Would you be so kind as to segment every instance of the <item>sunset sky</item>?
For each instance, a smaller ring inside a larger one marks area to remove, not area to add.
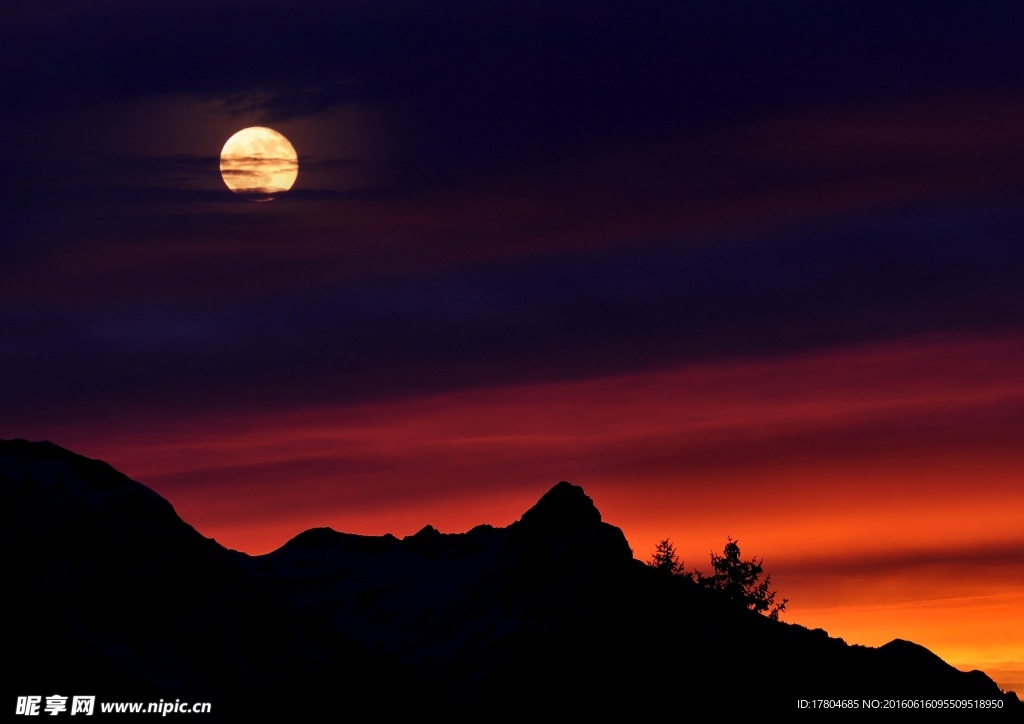
[[[0,130],[8,141],[0,207],[0,438],[45,439],[108,463],[159,492],[201,533],[246,553],[267,553],[306,528],[327,525],[350,533],[409,535],[429,523],[446,532],[511,523],[560,479],[581,485],[645,560],[660,538],[671,537],[688,567],[704,568],[730,535],[763,563],[788,607],[782,618],[867,646],[907,638],[1024,696],[1024,98],[1023,7],[1010,2],[661,2],[299,1],[295,2],[52,0],[6,3],[0,11]],[[300,160],[294,188],[266,204],[232,195],[220,177],[219,153],[232,133],[253,125],[272,127],[289,138]]]

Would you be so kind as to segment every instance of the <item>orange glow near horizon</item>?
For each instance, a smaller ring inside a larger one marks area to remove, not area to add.
[[[709,364],[590,380],[475,389],[379,403],[229,415],[124,432],[94,431],[95,439],[58,443],[106,461],[170,499],[183,519],[227,546],[256,554],[274,549],[304,529],[323,525],[351,533],[409,535],[428,523],[452,533],[483,523],[509,525],[560,479],[582,485],[608,521],[624,530],[637,558],[646,560],[658,539],[671,537],[688,567],[706,569],[710,550],[720,551],[728,535],[739,540],[744,555],[762,558],[780,596],[791,599],[784,620],[826,630],[851,642],[875,646],[897,637],[915,640],[961,668],[982,668],[1003,687],[1024,691],[1023,583],[1017,574],[1024,551],[1021,429],[1024,404],[1024,339],[939,336],[762,360]]]

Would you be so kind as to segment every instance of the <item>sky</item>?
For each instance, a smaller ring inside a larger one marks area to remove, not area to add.
[[[745,1],[717,2],[434,2],[14,1],[0,9],[0,132],[8,142],[0,188],[0,438],[45,439],[108,463],[160,493],[200,532],[240,551],[265,554],[306,528],[325,525],[352,533],[410,535],[429,523],[446,532],[511,523],[560,479],[581,485],[643,560],[669,536],[690,568],[704,569],[730,536],[762,562],[788,609],[782,618],[867,646],[909,638],[1024,695],[1024,203],[1024,9],[1012,2]],[[273,201],[258,204],[229,192],[219,173],[219,153],[232,133],[258,124],[287,136],[300,158],[296,186]]]

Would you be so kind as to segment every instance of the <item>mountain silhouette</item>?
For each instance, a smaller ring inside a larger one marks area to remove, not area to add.
[[[429,525],[410,537],[358,536],[321,528],[305,531],[272,553],[256,557],[228,550],[183,523],[166,500],[108,466],[47,442],[0,441],[0,547],[9,580],[6,652],[16,666],[5,682],[9,702],[21,695],[95,694],[99,700],[181,700],[214,702],[208,721],[243,721],[268,715],[297,720],[343,710],[391,714],[531,714],[539,711],[653,717],[669,706],[736,712],[796,712],[798,699],[987,699],[1019,717],[1024,705],[980,672],[960,672],[917,644],[898,640],[878,648],[851,646],[828,635],[724,605],[718,596],[679,577],[659,576],[634,557],[621,530],[607,523],[583,489],[562,481],[505,529],[482,524],[465,533],[443,534]]]
[[[0,440],[0,558],[9,580],[4,647],[10,665],[4,679],[7,706],[19,696],[96,695],[98,701],[206,701],[212,703],[212,721],[240,721],[256,714],[278,713],[301,717],[307,703],[349,681],[355,703],[389,702],[379,683],[401,675],[417,691],[416,672],[343,637],[327,623],[295,610],[239,564],[238,555],[207,539],[181,520],[167,501],[104,463],[81,457],[52,444]]]

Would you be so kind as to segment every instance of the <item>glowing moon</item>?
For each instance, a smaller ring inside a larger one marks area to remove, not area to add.
[[[296,180],[298,171],[298,159],[294,148],[287,138],[273,129],[258,126],[243,129],[230,137],[224,146],[220,158],[220,169],[223,180],[231,191],[256,201],[268,201],[289,190]]]

